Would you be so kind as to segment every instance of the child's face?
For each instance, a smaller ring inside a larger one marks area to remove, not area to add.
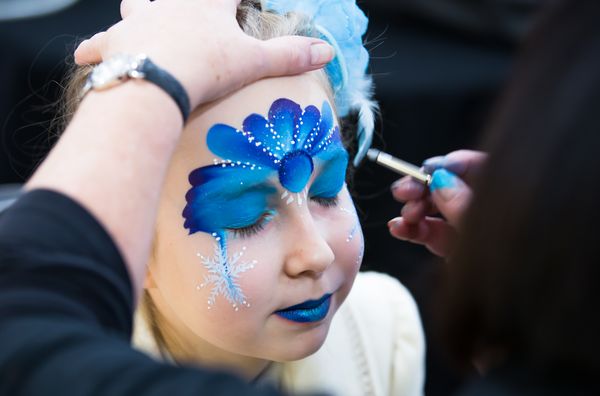
[[[196,112],[187,124],[167,175],[159,212],[155,245],[147,287],[161,312],[188,345],[210,345],[228,353],[278,361],[296,360],[313,353],[323,344],[333,316],[348,294],[362,260],[363,238],[353,203],[344,183],[347,155],[338,139],[335,115],[328,114],[328,99],[324,89],[314,76],[308,75],[260,81]]]

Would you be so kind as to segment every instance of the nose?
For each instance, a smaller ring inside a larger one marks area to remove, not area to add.
[[[310,214],[298,215],[293,219],[294,227],[291,227],[287,242],[288,248],[284,265],[284,270],[288,276],[292,277],[309,276],[317,279],[334,261],[335,255],[323,234],[324,230],[319,228],[312,218]]]

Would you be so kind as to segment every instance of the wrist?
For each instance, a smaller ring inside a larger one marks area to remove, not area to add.
[[[106,60],[95,67],[89,76],[82,91],[82,97],[92,90],[99,91],[109,89],[126,81],[131,80],[144,80],[152,83],[165,92],[176,104],[182,116],[184,124],[189,116],[191,110],[188,92],[176,77],[166,70],[157,65],[144,54],[133,55],[129,54],[117,54]]]
[[[139,132],[147,136],[150,141],[154,138],[150,135],[159,134],[166,139],[179,138],[183,123],[180,111],[171,97],[163,90],[157,86],[145,80],[133,80],[108,90],[92,90],[83,100],[78,111],[91,112],[101,115],[105,118],[117,118],[130,129],[129,135]],[[148,130],[148,125],[162,125],[162,128]]]

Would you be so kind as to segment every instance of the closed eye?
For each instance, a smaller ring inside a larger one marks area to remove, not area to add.
[[[310,198],[311,200],[321,206],[326,208],[337,207],[339,203],[339,198],[337,194],[335,197],[319,197],[315,196]]]
[[[259,233],[259,232],[263,230],[266,225],[272,220],[274,216],[274,212],[268,211],[261,215],[261,216],[257,221],[250,225],[244,227],[230,228],[227,229],[232,232],[235,237],[244,238],[248,238]]]

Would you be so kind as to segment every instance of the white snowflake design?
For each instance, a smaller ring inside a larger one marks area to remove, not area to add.
[[[257,262],[254,260],[250,262],[244,262],[240,260],[246,249],[244,246],[241,251],[228,258],[225,249],[222,248],[219,243],[215,243],[214,257],[206,257],[199,253],[197,254],[200,259],[203,266],[208,270],[208,274],[204,276],[203,283],[197,286],[198,290],[211,285],[212,287],[208,300],[208,309],[211,309],[216,303],[216,299],[219,295],[223,295],[231,304],[235,311],[238,311],[240,306],[250,307],[250,306],[238,282],[240,274],[254,268]]]

